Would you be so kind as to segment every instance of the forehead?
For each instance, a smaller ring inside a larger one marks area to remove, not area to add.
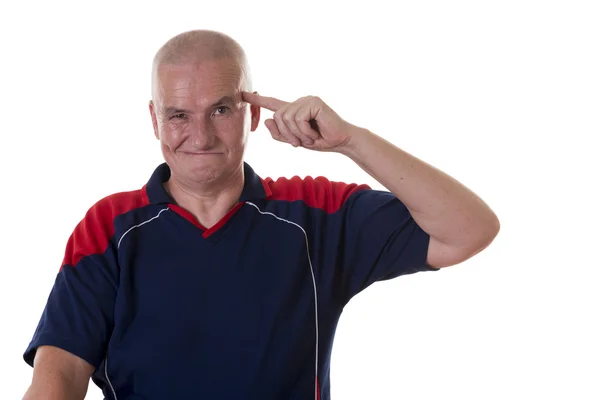
[[[241,88],[241,68],[229,60],[216,60],[212,61],[206,61],[199,63],[189,63],[177,65],[171,64],[160,65],[157,70],[157,79],[158,87],[162,95],[170,96],[178,93],[197,96],[203,96],[216,94],[216,92],[228,91],[230,92]]]

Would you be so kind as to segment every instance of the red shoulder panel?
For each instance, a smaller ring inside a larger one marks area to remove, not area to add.
[[[279,178],[275,181],[270,178],[265,180],[271,192],[269,199],[273,200],[296,201],[302,201],[310,207],[318,208],[323,210],[328,213],[333,213],[339,210],[350,195],[360,190],[371,189],[368,185],[349,184],[341,182],[333,182],[324,177],[307,177],[303,179],[295,175],[292,179],[283,178]]]
[[[66,265],[75,266],[83,257],[94,254],[100,254],[105,251],[111,238],[114,234],[114,220],[117,216],[132,210],[149,204],[145,186],[142,189],[128,192],[124,192],[113,194],[102,199],[92,206],[88,211],[84,217],[75,228],[68,241],[61,269]]]

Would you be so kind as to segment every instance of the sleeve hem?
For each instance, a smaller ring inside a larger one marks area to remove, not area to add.
[[[426,232],[414,221],[416,230],[415,234],[421,236],[420,240],[422,240],[422,244],[423,248],[418,250],[423,256],[419,263],[420,265],[416,272],[426,272],[430,271],[435,272],[440,270],[441,268],[434,267],[427,263],[427,259],[429,250],[429,244],[432,237]]]
[[[68,337],[57,337],[50,334],[41,334],[30,343],[23,355],[23,359],[29,366],[33,367],[34,360],[38,347],[46,345],[56,347],[66,351],[82,359],[92,365],[97,370],[105,356],[100,352],[93,352],[85,348],[80,344],[78,344],[79,340]]]

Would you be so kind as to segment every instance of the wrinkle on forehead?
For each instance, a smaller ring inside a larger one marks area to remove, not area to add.
[[[236,66],[226,62],[210,61],[202,64],[174,65],[163,65],[158,68],[156,93],[160,99],[160,107],[174,106],[176,102],[182,106],[185,102],[188,107],[201,108],[214,103],[223,96],[229,96],[241,102],[241,90],[243,90],[243,74]]]

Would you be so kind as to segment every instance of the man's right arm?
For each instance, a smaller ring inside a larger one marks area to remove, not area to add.
[[[40,346],[37,350],[34,362],[33,376],[31,384],[24,396],[22,400],[83,400],[87,392],[90,378],[94,371],[94,367],[84,360],[66,351],[56,347],[50,346]]]
[[[32,339],[23,354],[24,361],[33,367],[33,379],[24,399],[73,399],[82,400],[85,396],[92,375],[103,364],[114,325],[114,311],[120,277],[120,269],[118,264],[117,243],[114,221],[116,217],[136,207],[134,194],[108,197],[93,205],[74,230],[67,243],[65,256]]]

